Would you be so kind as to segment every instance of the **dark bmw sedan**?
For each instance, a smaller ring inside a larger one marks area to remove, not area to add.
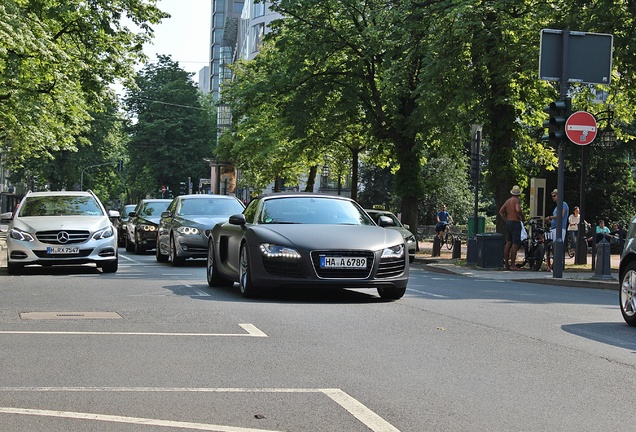
[[[167,208],[171,201],[170,199],[143,199],[136,207],[134,211],[130,213],[130,217],[127,223],[127,229],[126,250],[130,252],[133,251],[138,254],[146,252],[146,250],[155,248],[156,244],[157,228],[162,212]]]
[[[208,244],[207,281],[210,286],[229,285],[237,281],[243,295],[248,297],[255,294],[261,289],[281,286],[300,288],[307,286],[331,288],[374,288],[383,299],[399,299],[405,294],[409,273],[408,254],[403,236],[397,231],[384,229],[377,225],[355,201],[345,197],[305,193],[263,194],[254,199],[243,213],[231,216],[228,222],[216,225],[212,230]]]

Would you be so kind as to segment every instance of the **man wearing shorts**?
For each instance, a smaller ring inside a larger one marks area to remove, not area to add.
[[[516,255],[521,243],[521,237],[522,225],[524,218],[520,205],[520,197],[521,191],[518,185],[514,185],[510,192],[511,196],[502,206],[499,211],[500,216],[506,221],[507,239],[504,248],[504,270],[520,270],[516,265]]]

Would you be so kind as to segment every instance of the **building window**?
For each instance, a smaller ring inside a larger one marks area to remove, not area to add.
[[[264,23],[260,23],[253,26],[252,29],[252,35],[251,52],[253,53],[258,52],[261,46],[262,46],[262,42],[264,34],[264,27],[265,29]]]
[[[253,17],[257,17],[264,16],[265,14],[265,6],[264,1],[261,0],[261,2],[253,4]]]

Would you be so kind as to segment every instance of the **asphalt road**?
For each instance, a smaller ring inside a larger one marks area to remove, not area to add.
[[[414,264],[407,296],[396,302],[383,302],[374,291],[277,291],[252,300],[243,299],[236,288],[210,288],[205,281],[205,267],[201,261],[178,267],[155,263],[154,254],[140,256],[120,251],[120,270],[115,274],[103,274],[89,266],[66,269],[34,269],[22,276],[0,276],[0,431],[134,431],[201,430],[244,432],[269,431],[599,431],[623,429],[632,398],[636,345],[636,331],[622,323],[616,291],[532,284],[431,273]]]

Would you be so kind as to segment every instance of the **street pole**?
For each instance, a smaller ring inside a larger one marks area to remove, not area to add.
[[[575,261],[578,266],[579,264],[587,265],[587,257],[588,249],[586,235],[585,214],[585,183],[587,163],[589,151],[589,145],[581,146],[581,167],[580,190],[580,197],[579,210],[580,219],[578,228],[577,243]]]
[[[558,144],[558,173],[557,188],[558,192],[557,196],[556,233],[555,239],[553,239],[554,252],[553,257],[554,261],[553,270],[553,278],[562,278],[564,263],[564,248],[562,228],[563,218],[564,176],[564,160],[563,149],[564,143],[568,141],[567,137]],[[566,100],[568,87],[567,76],[568,56],[569,30],[563,30],[562,39],[563,49],[560,88],[560,92],[561,100]]]

